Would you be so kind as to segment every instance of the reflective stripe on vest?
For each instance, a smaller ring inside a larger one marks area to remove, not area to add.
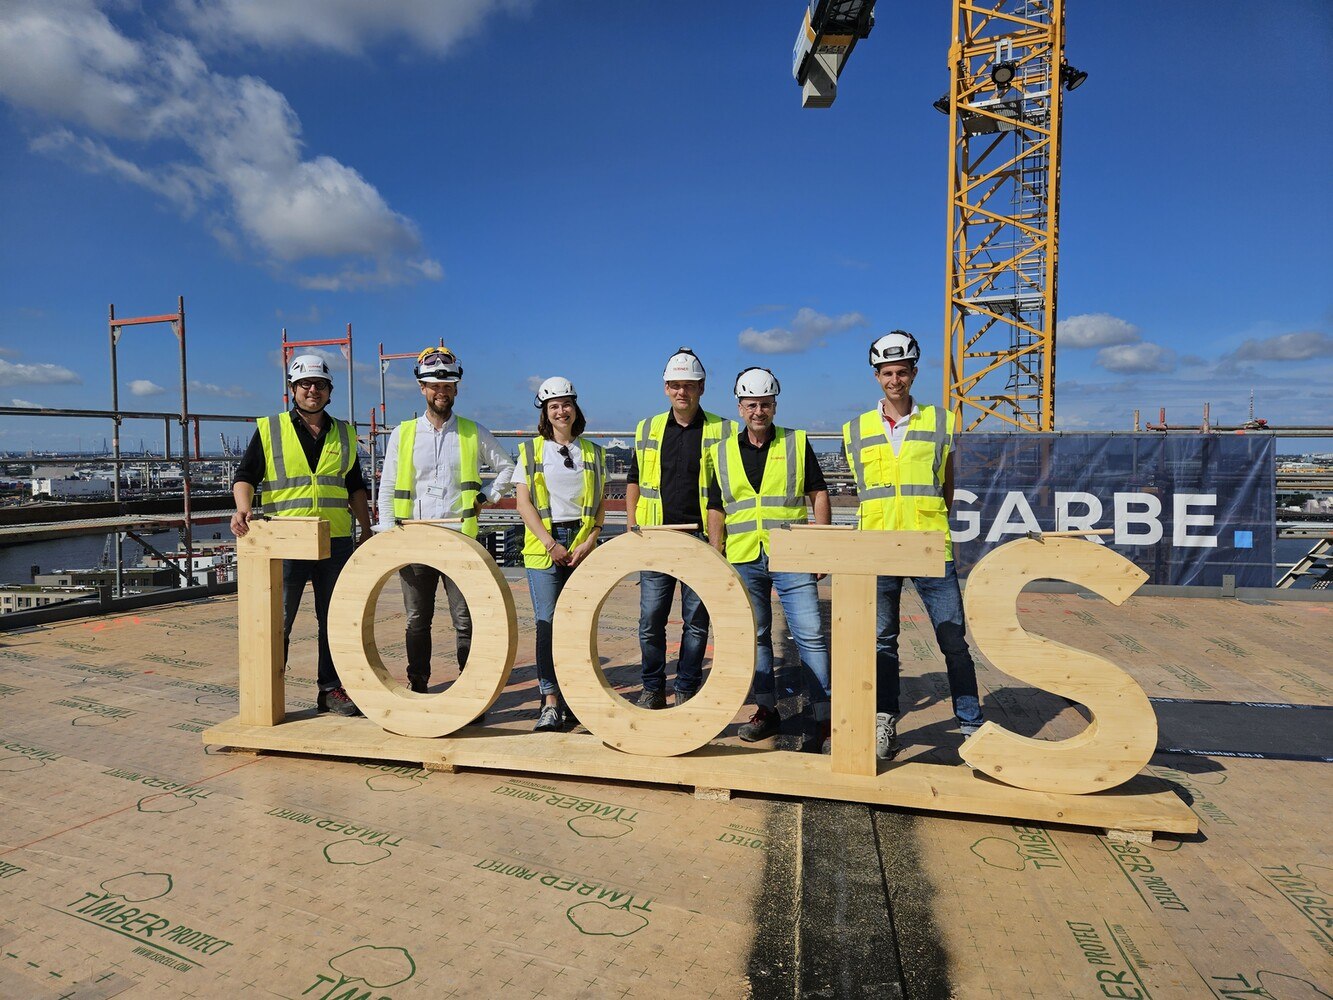
[[[570,546],[584,542],[595,527],[597,513],[602,501],[605,478],[605,453],[603,447],[580,438],[580,454],[583,466],[583,485],[577,501],[581,509],[581,525]],[[539,436],[520,446],[519,465],[524,469],[530,497],[546,530],[552,532],[552,521],[549,490],[543,468],[543,453],[545,439]],[[523,553],[525,568],[546,569],[554,565],[550,554],[535,534],[525,526],[525,539]]]
[[[350,424],[326,415],[329,425],[316,468],[311,470],[297,430],[288,413],[259,419],[258,427],[266,463],[264,480],[262,484],[262,513],[274,516],[317,516],[329,522],[331,537],[339,538],[352,536],[352,523],[346,482],[356,458],[355,440]]]
[[[774,437],[767,451],[759,492],[755,491],[744,469],[738,434],[733,434],[712,449],[712,453],[725,512],[727,559],[734,564],[752,562],[768,549],[770,531],[784,524],[807,522],[807,510],[804,498],[806,438],[805,431],[774,427]]]
[[[894,455],[878,407],[843,425],[843,438],[846,457],[853,474],[858,496],[859,527],[865,530],[920,530],[939,531],[945,534],[945,559],[952,559],[952,542],[944,500],[943,483],[945,465],[952,446],[951,413],[927,405],[912,417],[898,455]]]
[[[635,434],[636,459],[638,468],[640,497],[636,506],[636,522],[644,527],[663,524],[663,509],[661,497],[661,472],[660,457],[667,421],[673,417],[669,411],[640,421]],[[701,445],[699,479],[700,529],[705,528],[707,521],[708,456],[712,447],[737,431],[738,424],[702,410],[704,421]]]
[[[472,537],[477,537],[476,499],[481,489],[478,436],[475,421],[457,416],[456,421],[459,449],[459,466],[454,469],[460,489],[460,497],[451,515],[462,518],[462,532]],[[417,435],[417,419],[405,421],[399,425],[398,460],[393,496],[393,514],[396,519],[407,520],[415,518],[415,492],[416,470],[414,462],[415,439]]]

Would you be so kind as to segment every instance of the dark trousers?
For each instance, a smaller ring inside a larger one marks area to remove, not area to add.
[[[470,613],[461,591],[453,581],[438,570],[425,564],[412,564],[401,568],[399,572],[407,621],[405,633],[408,678],[428,682],[431,675],[432,639],[431,633],[437,588],[443,582],[456,635],[456,649],[458,666],[461,673],[467,663],[472,639],[472,623]]]
[[[342,686],[334,665],[329,647],[327,633],[327,617],[332,594],[339,574],[354,550],[353,538],[330,538],[330,557],[323,560],[283,560],[284,652],[284,664],[287,659],[291,630],[301,603],[307,582],[312,583],[318,630],[318,691],[329,692]]]

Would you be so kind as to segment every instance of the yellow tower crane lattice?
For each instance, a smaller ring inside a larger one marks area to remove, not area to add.
[[[944,397],[969,431],[984,423],[1031,431],[1053,431],[1055,418],[1055,366],[1062,92],[1079,86],[1087,76],[1065,62],[1065,0],[1002,0],[990,7],[954,0],[954,36],[950,51],[951,89],[935,103],[950,119]]]
[[[950,88],[933,105],[949,117],[948,243],[946,273],[944,398],[968,430],[985,423],[1034,432],[1055,429],[1055,361],[1062,92],[1077,88],[1088,76],[1065,61],[1065,0],[992,0],[989,6],[967,0],[953,0],[954,35],[949,54]],[[793,52],[793,75],[802,87],[803,107],[829,107],[835,99],[837,79],[858,39],[867,37],[873,27],[875,0],[810,0]]]

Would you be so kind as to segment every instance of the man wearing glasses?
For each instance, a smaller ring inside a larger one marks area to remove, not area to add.
[[[448,526],[476,539],[479,513],[484,503],[496,501],[508,488],[516,465],[487,428],[452,412],[464,369],[448,348],[428,348],[420,353],[414,371],[427,408],[421,417],[403,422],[393,430],[386,447],[378,496],[379,530],[388,530],[401,520],[450,520]],[[472,639],[472,620],[464,598],[456,583],[433,567],[414,563],[399,570],[407,619],[406,646],[409,685],[413,692],[426,693],[431,673],[431,632],[437,587],[443,582],[455,631],[459,673],[466,667]],[[483,462],[497,472],[488,496],[482,492],[480,469]]]
[[[710,543],[725,555],[745,583],[755,613],[757,656],[753,687],[756,710],[749,722],[740,727],[738,736],[749,743],[777,735],[781,724],[773,666],[771,596],[776,588],[789,629],[799,652],[806,699],[803,751],[828,754],[830,747],[830,657],[821,619],[815,574],[770,571],[768,561],[770,531],[790,525],[808,523],[807,497],[817,524],[831,524],[831,507],[824,477],[805,432],[774,425],[780,384],[768,368],[748,368],[737,376],[734,388],[743,429],[711,448],[709,466],[708,534]]]
[[[371,526],[366,486],[357,454],[355,428],[325,412],[332,395],[332,380],[327,363],[316,354],[293,357],[287,372],[295,403],[289,413],[262,418],[237,468],[232,487],[237,509],[231,520],[231,530],[239,538],[248,533],[256,487],[262,488],[263,514],[270,516],[318,516],[330,523],[330,557],[325,560],[283,560],[284,630],[284,662],[294,621],[307,583],[312,583],[318,627],[317,711],[351,717],[361,714],[346,693],[334,666],[327,639],[327,612],[337,577],[354,549],[352,518],[360,524],[362,542],[369,537]]]
[[[627,527],[666,525],[694,525],[693,535],[705,538],[707,489],[706,450],[735,429],[735,425],[701,409],[700,400],[705,388],[705,369],[690,348],[682,347],[668,360],[664,373],[664,391],[671,405],[668,411],[638,422],[634,454],[627,478],[626,499]],[[666,626],[677,580],[667,574],[645,571],[640,573],[641,616],[639,629],[643,691],[636,705],[653,710],[666,708]],[[674,688],[675,704],[682,704],[695,694],[702,682],[702,668],[709,626],[708,611],[693,590],[681,582],[683,630]]]

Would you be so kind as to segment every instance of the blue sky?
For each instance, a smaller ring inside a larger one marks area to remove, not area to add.
[[[458,409],[498,429],[533,427],[532,380],[559,373],[574,379],[592,426],[619,429],[662,407],[660,369],[678,344],[695,347],[711,373],[704,405],[731,414],[731,377],[751,363],[771,367],[783,382],[780,423],[831,430],[877,398],[864,358],[871,337],[896,326],[918,333],[928,355],[916,396],[938,402],[944,315],[946,121],[930,104],[946,88],[950,4],[880,4],[877,27],[851,59],[832,110],[802,110],[788,60],[804,4],[758,0],[721,6],[525,0],[295,4],[278,0],[12,0],[0,8],[0,292],[0,401],[7,405],[109,406],[106,304],[124,316],[167,312],[185,295],[193,411],[262,414],[280,406],[279,338],[334,338],[350,321],[356,338],[358,420],[378,398],[375,351],[412,352],[443,337],[467,369]],[[1128,429],[1135,409],[1193,423],[1210,400],[1215,423],[1243,421],[1253,387],[1257,413],[1276,424],[1333,423],[1333,312],[1327,246],[1333,8],[1323,0],[1138,6],[1069,0],[1068,55],[1091,79],[1065,102],[1057,419],[1062,429]],[[122,405],[165,411],[178,406],[175,342],[164,327],[128,331],[120,354]],[[2,418],[0,450],[100,444],[106,423]],[[421,402],[404,361],[390,367],[389,420],[404,418]],[[124,438],[160,441],[161,424],[129,423]],[[346,415],[346,386],[338,385],[332,411]]]

